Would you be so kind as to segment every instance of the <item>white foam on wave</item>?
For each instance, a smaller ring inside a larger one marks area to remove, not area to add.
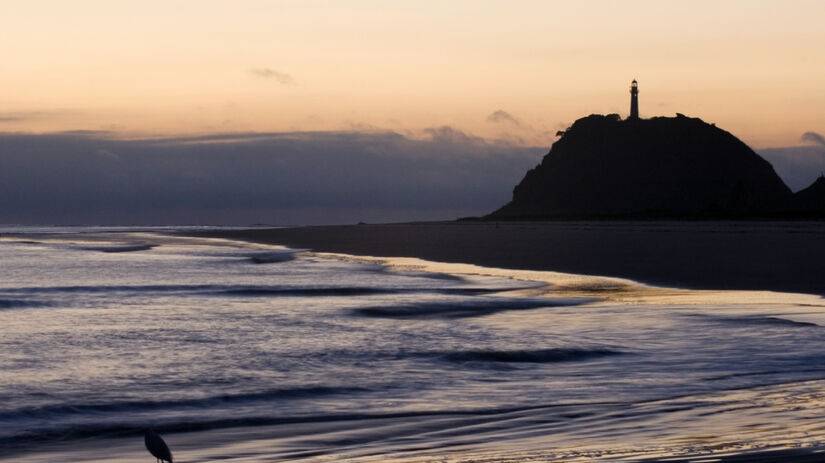
[[[472,264],[439,262],[410,257],[359,256],[340,253],[326,253],[233,239],[196,237],[169,234],[170,230],[157,231],[122,231],[81,234],[52,235],[37,237],[38,242],[43,244],[68,243],[84,246],[99,245],[114,247],[136,242],[161,252],[164,247],[184,246],[189,248],[196,246],[234,248],[272,254],[278,258],[273,261],[286,261],[296,257],[330,259],[381,266],[390,271],[452,275],[459,278],[490,277],[533,282],[537,284],[498,293],[498,295],[512,297],[557,297],[594,298],[588,305],[646,305],[719,307],[720,311],[736,311],[738,307],[750,312],[755,307],[773,307],[776,311],[773,316],[795,322],[816,324],[825,327],[825,299],[818,295],[756,290],[697,290],[654,286],[628,279],[608,276],[575,274],[562,272],[510,269],[487,267]],[[14,237],[0,237],[0,240],[20,240]]]
[[[494,277],[535,282],[541,284],[508,292],[501,295],[530,297],[549,296],[595,297],[611,305],[619,304],[706,305],[766,305],[811,307],[815,312],[825,308],[825,299],[818,295],[757,290],[703,290],[674,288],[649,285],[629,279],[609,276],[575,274],[562,272],[497,268],[461,263],[438,262],[411,257],[360,256],[340,253],[314,252],[306,249],[293,249],[284,246],[221,238],[211,238],[184,236],[153,232],[99,234],[95,241],[81,240],[76,237],[63,239],[52,237],[47,241],[55,242],[70,239],[76,243],[106,242],[112,245],[122,244],[127,240],[139,241],[152,246],[186,245],[217,246],[286,253],[291,256],[315,257],[382,266],[391,271],[447,274],[463,278],[472,277]],[[806,317],[811,314],[800,314]]]
[[[817,295],[754,290],[701,290],[661,287],[648,285],[628,279],[614,277],[585,275],[560,272],[508,269],[478,266],[473,264],[434,262],[417,258],[397,257],[357,256],[335,253],[313,253],[309,254],[319,257],[385,265],[389,270],[430,272],[466,276],[497,277],[538,282],[546,285],[506,292],[507,296],[552,296],[593,297],[602,300],[593,304],[697,305],[762,305],[771,304],[785,306],[790,305],[810,307],[817,311],[825,307],[825,299]]]

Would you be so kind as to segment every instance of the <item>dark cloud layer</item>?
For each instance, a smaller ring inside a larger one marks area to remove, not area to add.
[[[411,139],[395,133],[335,132],[219,135],[148,140],[112,140],[99,133],[71,133],[47,135],[0,134],[0,224],[296,224],[449,219],[489,212],[509,200],[513,186],[538,162],[547,148],[526,148],[486,142],[446,127],[431,130],[429,140]]]

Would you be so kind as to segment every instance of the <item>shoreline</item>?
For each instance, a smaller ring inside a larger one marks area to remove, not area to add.
[[[802,293],[825,296],[825,284],[820,277],[825,274],[825,222],[772,221],[768,222],[698,222],[604,221],[598,222],[427,222],[396,224],[371,224],[223,230],[181,233],[190,236],[220,238],[266,244],[274,244],[317,252],[393,258],[408,257],[436,262],[470,264],[486,267],[515,270],[546,271],[626,279],[653,286],[705,290],[748,290]]]

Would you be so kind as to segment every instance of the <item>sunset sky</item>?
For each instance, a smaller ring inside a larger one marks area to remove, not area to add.
[[[628,113],[628,85],[634,77],[639,80],[641,116],[685,114],[716,123],[756,148],[799,145],[802,132],[825,132],[825,2],[817,0],[748,1],[408,1],[284,1],[128,0],[20,1],[0,1],[0,35],[4,44],[0,80],[0,131],[37,133],[72,130],[100,130],[133,136],[219,133],[388,129],[413,137],[428,128],[445,126],[488,139],[502,139],[522,145],[549,146],[556,132],[587,113]]]

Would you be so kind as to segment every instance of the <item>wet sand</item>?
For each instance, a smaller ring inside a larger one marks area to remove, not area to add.
[[[564,454],[551,450],[535,451],[513,450],[509,452],[496,451],[480,452],[456,448],[412,448],[395,452],[383,453],[380,447],[345,429],[326,429],[319,433],[317,423],[310,426],[294,426],[288,430],[278,427],[244,427],[198,432],[163,435],[170,447],[175,461],[204,463],[214,461],[227,461],[252,463],[289,461],[300,462],[345,461],[367,463],[520,463],[576,461],[639,463],[747,463],[812,463],[825,461],[825,447],[784,448],[780,446],[753,450],[715,452],[711,450],[647,457],[622,450],[604,450],[590,451],[583,449],[573,454]],[[23,463],[47,463],[68,462],[81,463],[104,462],[138,463],[153,461],[153,457],[145,450],[142,434],[121,437],[93,438],[81,442],[48,444],[35,451],[22,453],[8,452],[0,457],[0,461]],[[352,442],[334,454],[313,449],[313,439],[337,439],[347,438]],[[405,428],[408,424],[398,423],[381,423],[382,427],[372,430],[379,433],[385,425],[391,434],[398,428]],[[293,436],[305,430],[310,435],[303,439]],[[491,442],[487,447],[495,447],[495,442]]]
[[[653,285],[693,289],[723,289],[764,290],[825,295],[825,222],[702,222],[607,221],[597,222],[441,222],[257,229],[205,232],[198,235],[243,240],[327,252],[387,257],[412,257],[441,262],[469,263],[489,267],[525,270],[542,270],[625,278]]]

